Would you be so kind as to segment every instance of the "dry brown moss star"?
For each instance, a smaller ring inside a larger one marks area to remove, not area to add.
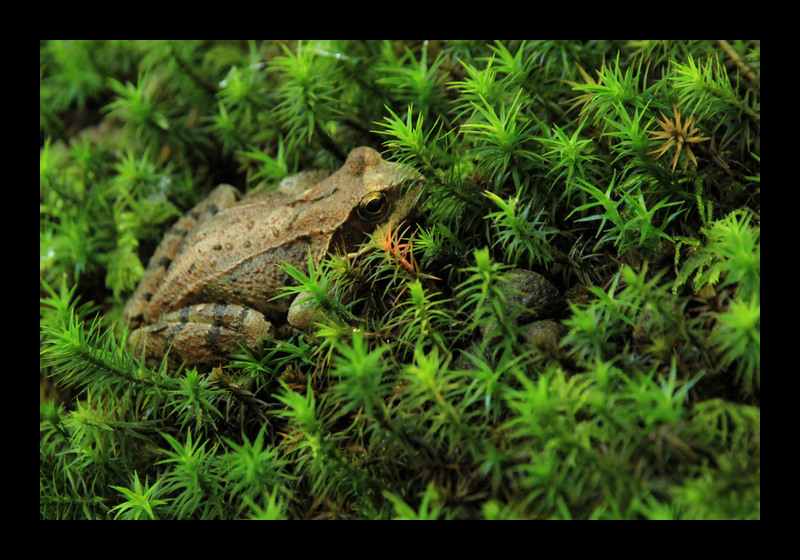
[[[681,114],[673,103],[674,121],[669,119],[661,112],[663,121],[656,119],[657,123],[662,127],[663,131],[646,131],[653,135],[654,139],[666,140],[664,144],[661,148],[650,153],[658,153],[657,159],[661,157],[671,146],[676,145],[677,149],[672,161],[672,172],[674,173],[675,168],[681,152],[685,144],[685,150],[696,167],[697,162],[689,144],[705,141],[710,139],[710,137],[699,137],[695,135],[700,131],[697,127],[692,128],[693,122],[693,117],[690,117],[681,124]],[[684,163],[684,171],[686,167],[686,163]]]

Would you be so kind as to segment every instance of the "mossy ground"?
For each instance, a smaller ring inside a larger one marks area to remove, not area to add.
[[[759,41],[497,42],[213,42],[45,41],[40,44],[40,518],[760,518],[760,45]],[[312,291],[323,312],[313,333],[266,343],[263,352],[242,355],[215,371],[148,369],[127,353],[119,313],[169,224],[221,182],[249,190],[305,168],[336,169],[348,151],[361,144],[377,148],[388,158],[411,164],[426,177],[426,194],[413,228],[374,240],[374,250],[354,262],[335,255],[318,270],[294,271],[301,288]],[[512,267],[544,274],[565,296],[565,305],[551,316],[567,334],[532,344],[506,292]]]

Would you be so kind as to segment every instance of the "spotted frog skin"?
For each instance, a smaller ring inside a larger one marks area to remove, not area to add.
[[[310,255],[316,265],[332,250],[352,251],[378,228],[395,227],[412,213],[420,190],[419,176],[409,167],[384,161],[378,152],[365,146],[352,150],[342,168],[331,175],[317,171],[304,172],[285,179],[277,190],[241,196],[233,186],[221,185],[173,226],[156,250],[139,285],[128,302],[123,317],[133,330],[128,342],[137,357],[144,351],[147,363],[155,364],[169,351],[171,368],[179,364],[212,366],[224,362],[227,354],[240,351],[240,343],[256,349],[264,338],[273,335],[273,325],[285,324],[293,303],[290,298],[272,299],[281,294],[281,288],[295,283],[278,265],[290,264],[306,272]]]

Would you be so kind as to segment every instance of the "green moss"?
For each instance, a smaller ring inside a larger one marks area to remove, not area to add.
[[[40,387],[40,518],[760,518],[760,42],[357,42],[45,41],[40,44]],[[124,330],[116,322],[153,249],[175,218],[224,181],[248,190],[308,167],[336,169],[351,148],[370,145],[424,174],[427,194],[414,230],[372,241],[373,250],[352,260],[335,255],[316,269],[290,272],[321,306],[316,331],[266,343],[262,352],[242,354],[213,372],[146,367],[126,352]],[[530,344],[508,297],[509,270],[521,266],[543,274],[565,294],[568,305],[554,317],[568,332],[559,343]],[[678,110],[689,129],[693,157],[658,134]]]

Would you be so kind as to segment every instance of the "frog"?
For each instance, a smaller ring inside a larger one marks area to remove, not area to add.
[[[278,298],[283,288],[297,283],[278,265],[287,264],[307,273],[310,260],[316,266],[331,252],[341,250],[352,254],[367,238],[367,234],[398,226],[412,217],[422,188],[421,176],[409,166],[384,160],[379,152],[369,147],[352,149],[341,169],[331,174],[319,170],[304,171],[283,180],[277,189],[253,192],[244,196],[232,185],[220,185],[173,226],[156,249],[139,284],[125,306],[123,317],[131,330],[127,343],[138,358],[144,357],[147,365],[155,365],[167,354],[170,370],[181,364],[209,369],[227,362],[229,354],[240,352],[242,346],[254,351],[284,325],[303,331],[309,327],[308,313],[294,313],[304,296]],[[291,325],[293,315],[300,318],[297,325]]]

